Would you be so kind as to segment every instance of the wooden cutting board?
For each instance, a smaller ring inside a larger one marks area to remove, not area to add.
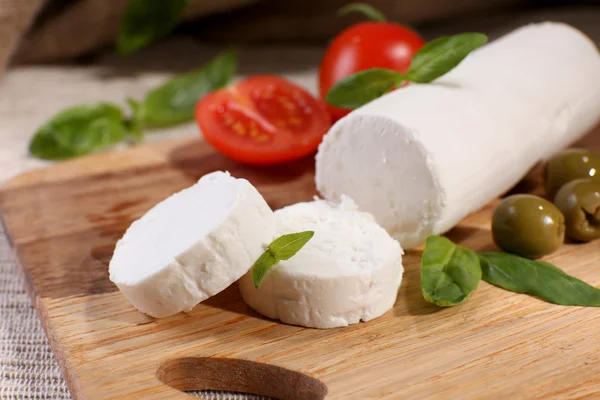
[[[419,275],[420,251],[411,251],[405,256],[405,274],[395,308],[379,319],[346,328],[317,330],[285,325],[262,318],[242,303],[236,284],[195,308],[191,313],[157,320],[137,312],[108,279],[107,267],[116,242],[132,221],[170,194],[189,185],[210,171],[225,169],[254,183],[273,208],[313,198],[313,160],[306,160],[283,167],[253,169],[229,162],[199,140],[186,139],[89,157],[20,176],[6,184],[0,193],[0,204],[27,286],[75,399],[183,399],[189,396],[181,391],[207,389],[249,392],[285,399],[531,399],[600,398],[600,308],[559,307],[493,287],[484,282],[466,305],[441,310],[421,299]],[[600,242],[583,245],[567,245],[547,259],[570,273],[598,287],[600,283]],[[493,249],[489,228],[493,204],[470,216],[449,234],[452,239],[475,249]],[[586,138],[585,145],[600,150],[600,131]],[[520,189],[531,189],[535,180],[523,183]]]

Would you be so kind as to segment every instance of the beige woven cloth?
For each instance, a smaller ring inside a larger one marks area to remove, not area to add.
[[[2,226],[0,224],[0,399],[70,399],[68,390],[63,380],[39,320],[32,309],[30,300],[25,290]]]
[[[32,132],[49,117],[62,108],[86,101],[98,100],[121,101],[128,95],[139,96],[172,73],[199,65],[215,53],[218,49],[201,47],[189,41],[175,40],[147,49],[134,57],[123,59],[112,56],[106,57],[89,66],[20,67],[9,71],[0,83],[0,182],[23,171],[45,165],[26,156],[26,146]],[[35,399],[70,399],[69,395],[41,326],[25,292],[4,233],[0,226],[0,400]],[[449,25],[437,25],[435,29],[426,32],[429,37],[444,33],[472,30],[488,32],[493,36],[519,25],[533,21],[554,20],[564,21],[580,27],[600,44],[600,8],[588,8],[529,14],[496,14],[490,17],[465,20]],[[318,63],[322,48],[246,48],[241,52],[241,73],[276,72],[284,75],[314,92],[316,88],[314,68]],[[151,135],[148,140],[160,140],[168,137],[196,135],[197,129],[191,124]],[[215,400],[242,400],[250,397],[212,394],[205,398]],[[0,0],[0,9],[6,0]]]

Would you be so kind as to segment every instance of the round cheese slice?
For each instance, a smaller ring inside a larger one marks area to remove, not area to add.
[[[158,204],[131,225],[117,245],[109,267],[110,278],[127,298],[142,312],[155,317],[166,317],[182,311],[187,312],[200,302],[228,287],[248,271],[274,237],[275,229],[275,219],[272,211],[258,191],[247,180],[235,178],[224,172],[214,172],[203,177],[194,185],[175,194]]]
[[[314,231],[314,237],[291,259],[278,263],[266,276],[259,290],[253,286],[251,271],[240,280],[240,290],[245,302],[260,314],[272,319],[278,319],[285,323],[315,328],[333,328],[370,320],[380,316],[393,307],[403,274],[402,257],[403,252],[398,242],[391,238],[387,232],[376,223],[370,214],[357,211],[355,204],[345,197],[339,205],[320,200],[292,205],[275,212],[277,231],[276,236],[308,230]]]

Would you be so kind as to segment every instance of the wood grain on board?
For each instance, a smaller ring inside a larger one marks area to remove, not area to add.
[[[96,155],[26,174],[7,183],[0,193],[0,206],[29,290],[75,399],[188,399],[182,391],[208,389],[256,393],[283,399],[369,399],[598,398],[600,394],[600,309],[554,306],[530,297],[506,292],[482,282],[479,289],[466,304],[445,310],[426,303],[421,297],[419,274],[420,251],[410,251],[405,257],[405,274],[395,308],[379,319],[345,328],[317,330],[286,325],[260,317],[242,302],[236,284],[195,308],[192,312],[158,320],[137,312],[109,280],[107,268],[116,242],[131,222],[168,195],[195,182],[201,175],[214,170],[227,170],[254,183],[273,208],[311,199],[315,194],[312,159],[273,168],[249,168],[227,160],[198,139],[186,139]],[[593,285],[600,286],[600,242],[581,245],[567,245],[546,259]],[[494,207],[493,203],[464,220],[448,237],[474,249],[493,249],[488,223]],[[600,130],[583,140],[586,146],[600,150]]]

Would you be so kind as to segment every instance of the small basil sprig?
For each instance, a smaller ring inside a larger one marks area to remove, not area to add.
[[[382,68],[373,68],[349,76],[339,81],[327,94],[326,99],[328,103],[339,107],[351,109],[357,108],[385,94],[395,87],[399,86],[403,82],[404,77],[396,71]]]
[[[122,54],[127,54],[138,50],[158,39],[167,35],[178,24],[182,17],[186,8],[193,0],[130,0],[125,11],[121,24],[120,31],[117,40],[117,50]]]
[[[52,160],[60,160],[87,154],[115,144],[123,140],[126,135],[122,112],[119,107],[106,103],[97,103],[73,107],[63,111],[44,124],[36,133],[30,143],[29,148],[30,154],[41,159]]]
[[[135,107],[135,118],[143,125],[147,127],[162,127],[169,126],[192,120],[197,102],[208,93],[226,86],[235,74],[237,59],[237,52],[234,48],[222,53],[198,70],[176,76],[148,93],[142,102]]]
[[[275,240],[268,246],[266,250],[259,258],[252,267],[252,277],[255,288],[259,289],[262,282],[267,274],[271,269],[275,265],[280,261],[289,259],[295,255],[314,235],[314,231],[304,231],[301,232],[283,235]]]
[[[444,75],[453,69],[465,58],[473,51],[487,43],[488,39],[486,35],[479,33],[464,33],[448,37],[441,37],[429,42],[416,53],[413,58],[409,69],[406,74],[406,80],[418,83],[428,83]]]
[[[430,236],[427,240],[426,247],[422,257],[421,278],[421,288],[424,299],[429,302],[444,307],[457,305],[466,301],[477,288],[482,274],[477,255],[472,251],[464,247],[455,244],[447,238],[439,236]]]
[[[479,254],[484,281],[512,292],[535,296],[547,302],[568,306],[600,306],[600,290],[574,277],[568,275],[563,271],[549,263],[532,260],[508,253],[495,253],[491,252]]]
[[[406,81],[418,83],[429,83],[451,71],[456,66],[470,53],[485,44],[488,39],[486,35],[479,33],[463,33],[448,37],[441,37],[428,43],[417,52],[412,59],[411,66],[405,74],[390,69],[376,68],[363,71],[349,76],[341,80],[329,90],[326,96],[326,101],[331,105],[344,108],[357,108],[400,86]]]

